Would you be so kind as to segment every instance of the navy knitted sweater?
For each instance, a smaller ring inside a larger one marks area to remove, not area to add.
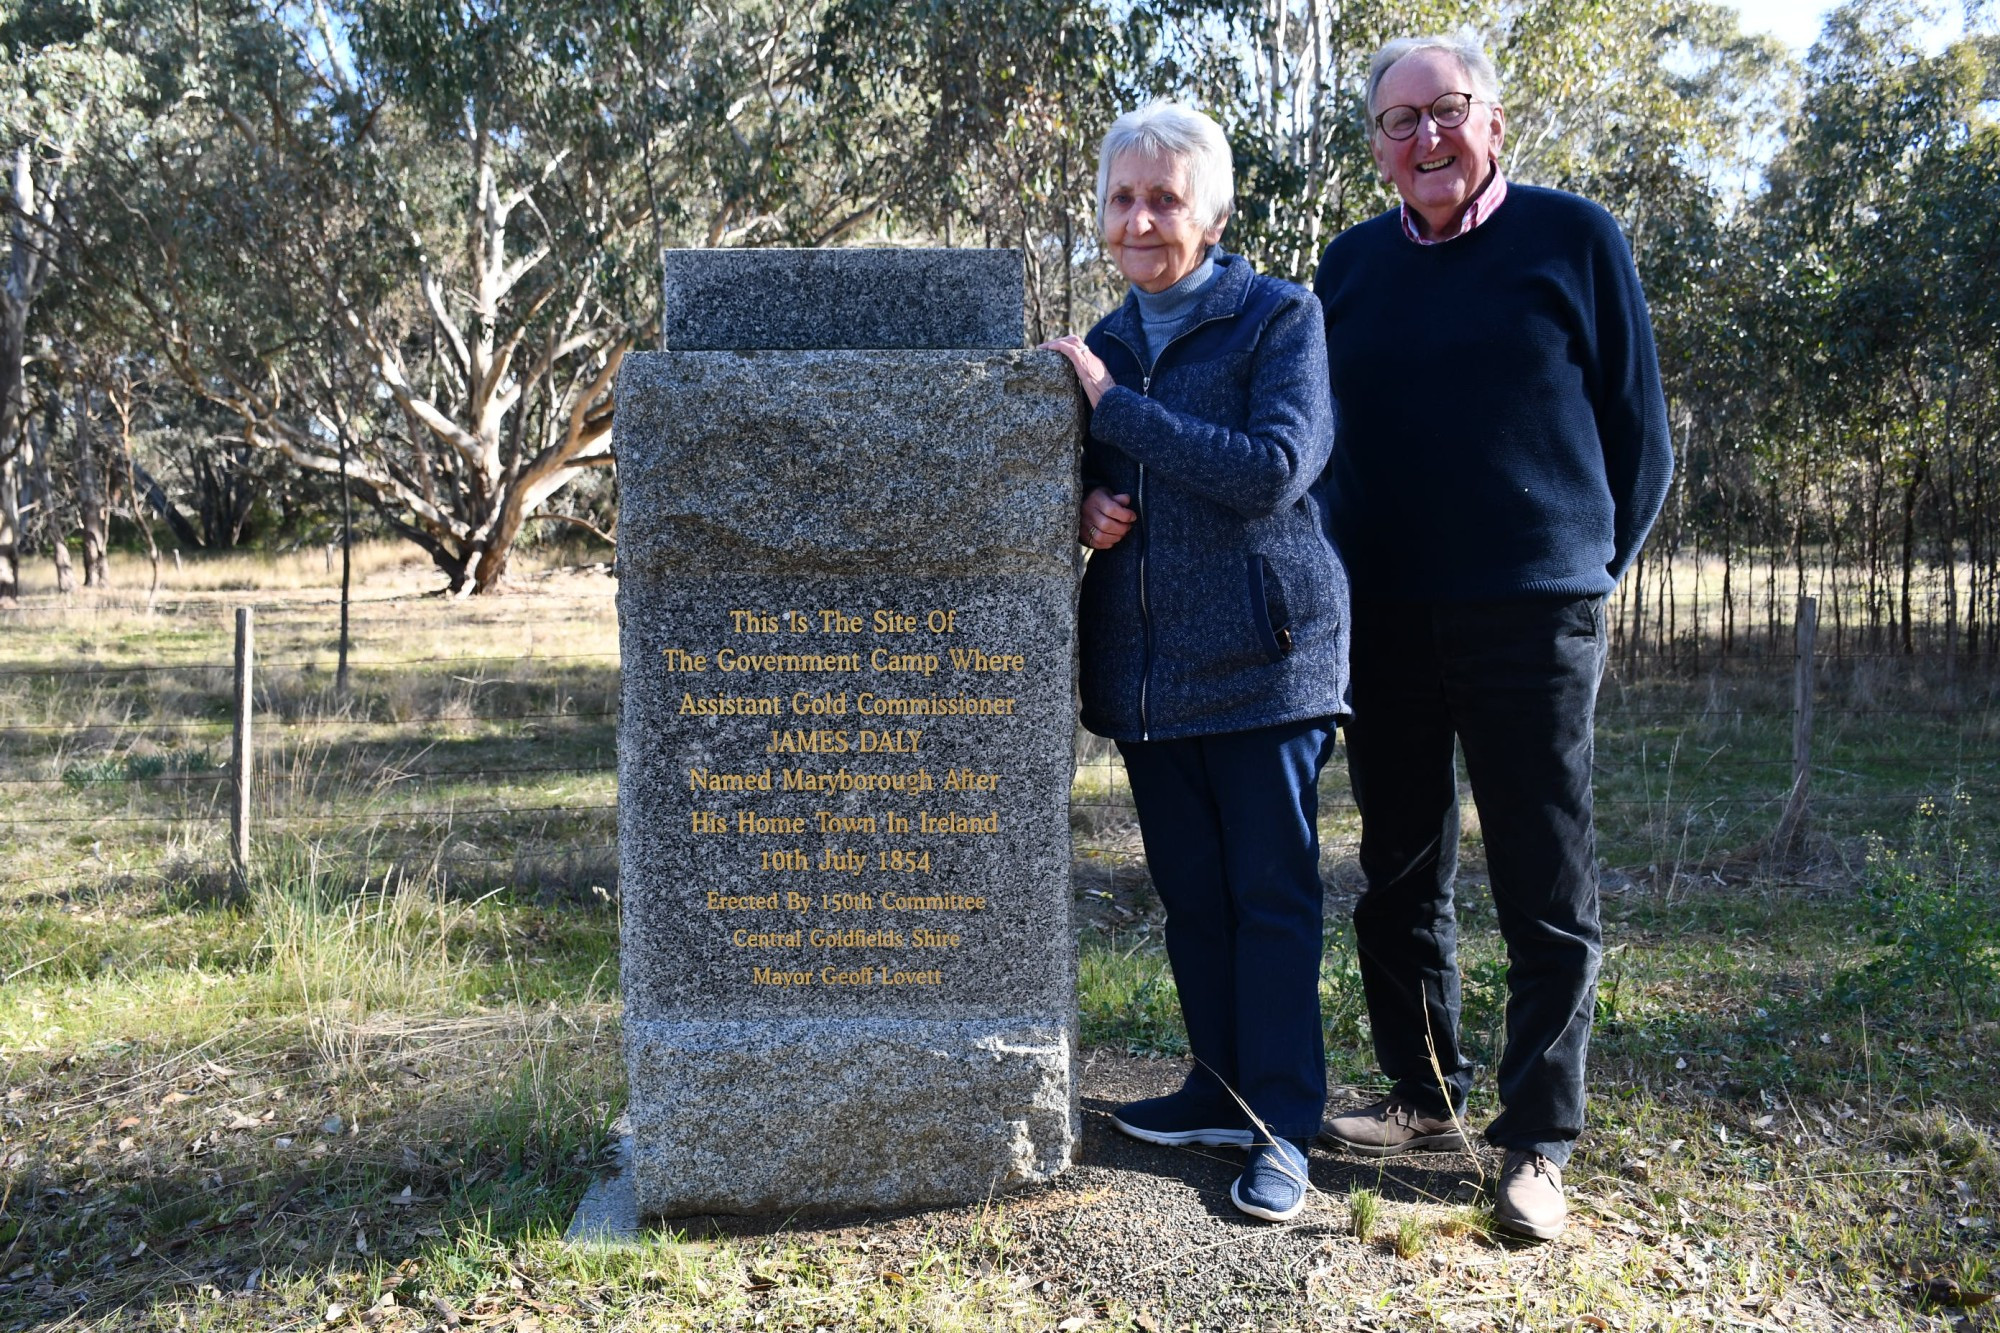
[[[1338,432],[1329,472],[1329,521],[1357,595],[1398,600],[1458,600],[1607,594],[1637,553],[1663,502],[1672,466],[1672,451],[1648,312],[1628,248],[1614,220],[1599,206],[1564,192],[1511,184],[1504,204],[1475,230],[1444,244],[1420,247],[1404,235],[1395,209],[1350,229],[1327,246],[1314,285],[1323,307]]]

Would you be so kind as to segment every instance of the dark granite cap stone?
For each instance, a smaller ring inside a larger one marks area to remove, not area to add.
[[[664,287],[662,348],[674,351],[843,349],[938,349],[1019,348],[1024,342],[1024,270],[1017,250],[907,249],[758,249],[668,249],[662,256]]]

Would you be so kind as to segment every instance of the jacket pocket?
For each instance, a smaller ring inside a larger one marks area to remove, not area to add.
[[[1294,646],[1290,616],[1283,586],[1269,560],[1261,554],[1251,554],[1246,561],[1249,604],[1252,622],[1269,661],[1276,662],[1291,654]]]

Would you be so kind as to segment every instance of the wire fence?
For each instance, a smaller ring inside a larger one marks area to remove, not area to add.
[[[418,655],[379,650],[351,660],[349,690],[335,692],[322,653],[284,653],[257,663],[250,817],[258,858],[302,850],[368,875],[421,862],[478,885],[541,891],[615,890],[619,673],[616,652]],[[1601,850],[1611,870],[1653,880],[1734,873],[1770,854],[1803,770],[1809,791],[1804,859],[1838,870],[1868,832],[1896,838],[1930,810],[1949,809],[1977,842],[2000,826],[2000,675],[1933,654],[1848,652],[1812,664],[1810,759],[1798,754],[1797,657],[1720,658],[1697,674],[1672,663],[1614,658],[1600,695],[1596,774]],[[17,885],[63,893],[101,884],[207,882],[228,874],[237,773],[231,768],[233,662],[194,655],[183,661],[65,666],[0,665],[0,849]],[[1071,817],[1080,866],[1123,870],[1141,859],[1128,790],[1114,746],[1079,732]],[[1351,860],[1358,828],[1340,753],[1322,783],[1322,814],[1330,874]],[[1477,813],[1468,806],[1467,841],[1477,851]]]

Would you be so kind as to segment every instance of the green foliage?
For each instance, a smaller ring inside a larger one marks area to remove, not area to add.
[[[1382,1201],[1380,1195],[1371,1189],[1358,1188],[1351,1191],[1347,1200],[1349,1212],[1351,1233],[1356,1240],[1365,1244],[1371,1241],[1382,1220]]]
[[[1381,0],[1335,6],[1319,0],[1142,0],[1126,17],[1128,104],[1153,96],[1175,96],[1212,114],[1230,136],[1237,174],[1238,212],[1224,241],[1277,276],[1309,281],[1322,249],[1339,231],[1377,211],[1391,199],[1377,181],[1363,131],[1367,61],[1380,46],[1395,36],[1498,23],[1498,5],[1389,4]]]
[[[165,752],[109,754],[65,765],[62,772],[62,782],[73,790],[109,783],[142,782],[162,778],[211,771],[217,766],[207,749],[173,749]]]
[[[1074,269],[1081,255],[1093,250],[1095,143],[1119,111],[1120,64],[1115,23],[1106,5],[1033,0],[986,4],[939,0],[913,5],[894,0],[835,0],[821,20],[815,57],[826,136],[843,161],[874,177],[870,187],[885,220],[925,233],[1017,247],[1026,265],[1031,340],[1054,336],[1093,318],[1091,304],[1079,307]]]
[[[1170,967],[1158,944],[1142,939],[1123,946],[1115,940],[1085,940],[1079,951],[1078,993],[1082,1039],[1089,1044],[1116,1046],[1135,1053],[1185,1054],[1187,1041]]]
[[[1320,966],[1318,991],[1327,1047],[1337,1060],[1342,1053],[1369,1049],[1366,1001],[1353,931],[1345,921],[1336,923],[1326,934]]]
[[[184,543],[328,529],[345,445],[350,488],[377,525],[424,550],[454,589],[492,590],[533,517],[557,512],[612,531],[617,503],[606,451],[618,359],[649,340],[658,305],[655,254],[662,245],[987,244],[1022,251],[1033,335],[1083,326],[1122,292],[1095,245],[1094,147],[1118,111],[1167,95],[1214,113],[1236,152],[1238,208],[1225,240],[1272,274],[1305,279],[1331,236],[1394,201],[1372,169],[1361,113],[1368,56],[1389,37],[1465,26],[1486,39],[1502,74],[1508,172],[1600,200],[1626,228],[1650,299],[1682,466],[1649,558],[1755,554],[1842,595],[1826,617],[1835,645],[1916,648],[1913,603],[1950,594],[1946,625],[1966,649],[1990,648],[2000,611],[2000,227],[2000,40],[1987,7],[1942,51],[1919,43],[1915,0],[1856,0],[1835,10],[1810,56],[1795,63],[1713,0],[1482,0],[1473,6],[1318,0],[1004,0],[725,0],[484,0],[444,6],[405,0],[266,5],[237,0],[17,0],[0,6],[0,145],[33,183],[0,244],[24,333],[0,328],[0,415],[71,397],[65,376],[126,385],[136,454],[195,521],[176,525]],[[1635,637],[1652,587],[1644,565],[1629,584]],[[0,419],[0,456],[22,435]]]
[[[1913,819],[1907,844],[1899,851],[1877,836],[1870,837],[1864,883],[1865,898],[1886,954],[1869,965],[1870,977],[1891,995],[1903,990],[1925,1004],[1942,994],[1961,1024],[1969,1024],[2000,1006],[2000,884],[1991,861],[1977,854],[1961,829],[1971,798],[1956,789],[1946,798],[1924,800]]]

